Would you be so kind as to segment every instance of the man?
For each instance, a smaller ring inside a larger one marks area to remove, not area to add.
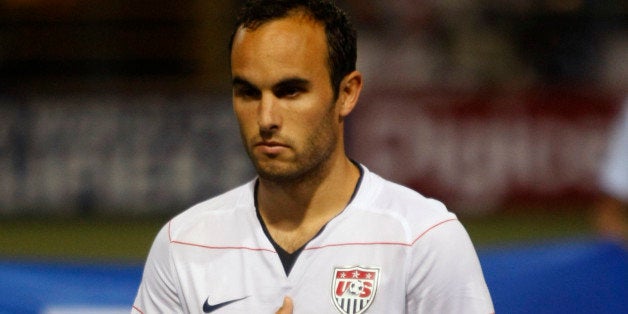
[[[403,313],[493,313],[493,307],[474,248],[461,224],[441,203],[381,178],[347,157],[344,147],[344,121],[354,108],[362,88],[362,76],[356,69],[356,36],[344,13],[327,1],[262,0],[246,3],[231,42],[231,65],[233,84],[233,106],[246,150],[258,174],[258,178],[231,191],[190,208],[170,221],[158,234],[147,260],[141,285],[133,307],[135,313],[174,312],[207,313]]]

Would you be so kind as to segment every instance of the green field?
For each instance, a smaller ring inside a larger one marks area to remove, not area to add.
[[[43,219],[39,218],[16,217],[0,219],[0,258],[14,258],[68,260],[141,262],[145,257],[155,235],[168,218],[143,218],[139,217],[127,218],[97,217],[86,219],[56,217]],[[504,244],[540,241],[557,238],[589,236],[592,232],[588,220],[588,213],[583,210],[563,210],[559,211],[533,209],[535,210],[520,210],[480,217],[460,217],[478,248]]]

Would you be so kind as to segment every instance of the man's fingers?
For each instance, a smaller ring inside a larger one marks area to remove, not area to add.
[[[285,297],[282,305],[276,313],[277,314],[292,314],[293,312],[293,303],[291,298],[289,297]]]

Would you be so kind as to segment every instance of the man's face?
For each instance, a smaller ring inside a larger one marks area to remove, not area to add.
[[[327,44],[323,25],[298,14],[264,24],[254,30],[240,28],[235,36],[231,56],[233,84],[233,104],[246,150],[253,162],[261,178],[281,182],[297,180],[324,168],[331,155],[340,151],[342,127],[330,80],[327,56]]]

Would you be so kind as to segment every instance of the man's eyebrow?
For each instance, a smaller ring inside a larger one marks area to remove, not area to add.
[[[274,89],[278,88],[289,87],[298,87],[305,88],[309,87],[311,83],[309,80],[297,77],[289,78],[284,79],[273,85]],[[256,88],[255,85],[244,79],[240,77],[234,77],[232,80],[232,86],[242,86]]]
[[[299,87],[306,88],[310,85],[310,81],[302,78],[296,77],[292,78],[288,78],[280,81],[273,86],[276,87]]]
[[[246,80],[242,78],[238,77],[234,77],[232,81],[232,86],[237,86],[235,85],[244,86],[254,87],[255,86]]]

